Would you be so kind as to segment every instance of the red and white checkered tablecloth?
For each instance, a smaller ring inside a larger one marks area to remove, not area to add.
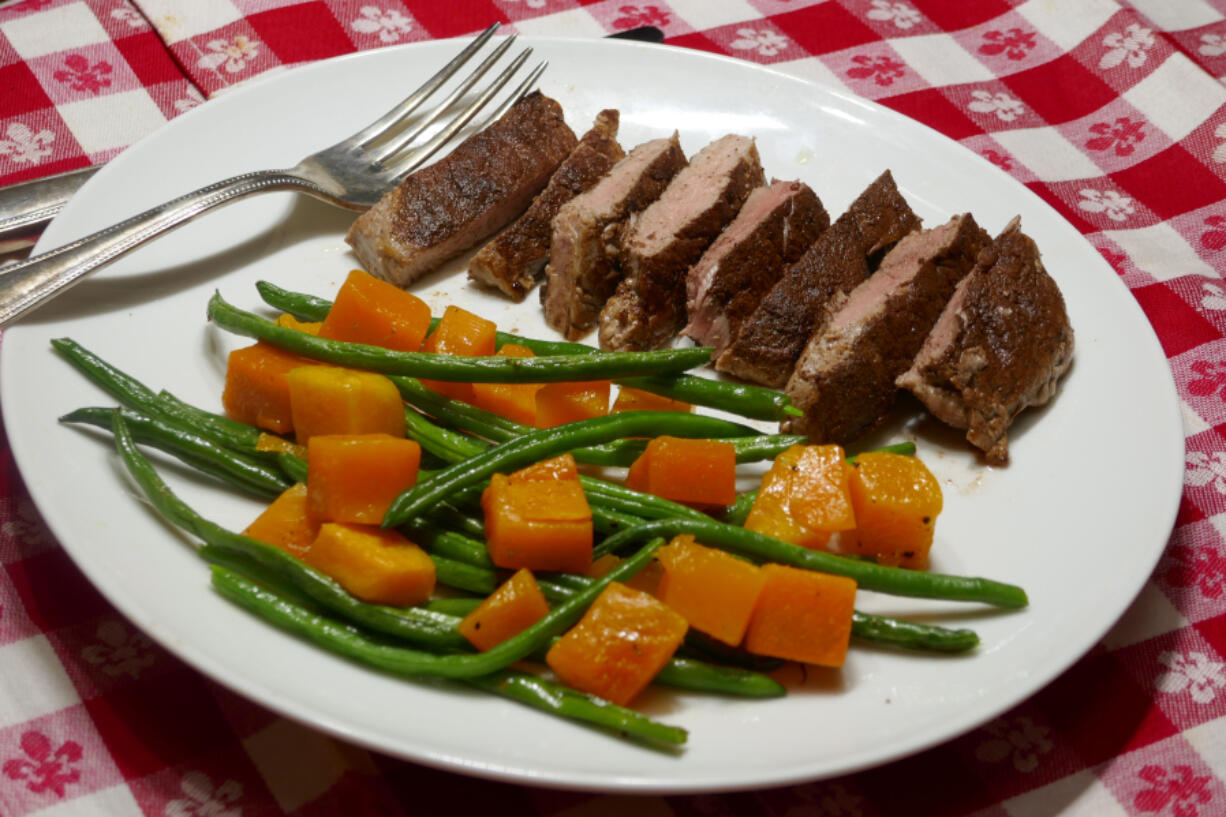
[[[1097,648],[1035,697],[976,731],[910,759],[843,778],[800,786],[731,795],[632,799],[546,791],[467,779],[366,753],[286,721],[225,691],[160,650],[103,602],[52,539],[29,500],[6,448],[0,462],[0,816],[67,815],[464,814],[496,809],[503,816],[620,814],[854,817],[877,815],[1159,815],[1205,817],[1226,812],[1226,323],[1226,0],[461,0],[26,0],[0,3],[0,186],[107,160],[166,120],[253,76],[352,51],[471,33],[498,19],[527,34],[599,36],[643,24],[661,27],[670,46],[715,51],[850,89],[932,126],[1016,176],[1066,217],[1100,250],[1139,301],[1161,339],[1182,399],[1188,454],[1182,507],[1168,549],[1134,605]]]

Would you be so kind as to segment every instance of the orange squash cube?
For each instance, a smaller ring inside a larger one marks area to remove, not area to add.
[[[323,322],[302,321],[291,315],[286,313],[277,316],[276,321],[277,325],[318,336]]]
[[[839,445],[797,445],[779,454],[764,479],[756,501],[746,520],[745,527],[798,545],[814,549],[826,548],[835,532],[844,534],[840,539],[840,546],[846,546],[853,541],[856,522],[849,485],[851,469],[846,462],[844,450]]]
[[[517,480],[502,474],[493,474],[489,487],[482,494],[487,549],[494,564],[506,568],[586,573],[592,561],[593,536],[592,513],[578,479],[540,480]]]
[[[398,390],[389,379],[379,374],[333,366],[310,365],[298,367],[287,374],[291,409],[297,442],[307,444],[312,436],[324,434],[356,434],[383,433],[398,437],[405,437],[405,409]]]
[[[308,453],[306,447],[284,438],[273,434],[260,432],[256,442],[255,450],[270,453],[287,453],[304,459]]]
[[[844,663],[850,640],[856,583],[850,578],[768,563],[761,568],[764,582],[746,632],[743,646],[750,653],[823,666],[838,667]]]
[[[418,352],[429,329],[430,315],[429,305],[415,295],[360,270],[353,270],[339,289],[332,305],[319,331],[320,337],[342,341],[373,345],[400,351]]]
[[[676,400],[631,387],[621,386],[609,413],[613,414],[628,411],[674,411],[684,413],[692,413],[694,408],[692,404]]]
[[[448,306],[434,331],[427,336],[422,348],[426,352],[464,356],[494,356],[496,345],[496,324],[457,306]],[[424,379],[420,381],[429,388],[450,397],[468,402],[473,401],[473,387],[471,383],[438,381]]]
[[[510,479],[516,482],[533,482],[559,480],[579,480],[579,475],[576,461],[569,452],[555,457],[540,461],[512,473]]]
[[[542,428],[550,428],[567,423],[604,416],[608,413],[611,388],[611,380],[548,383],[542,386],[536,393],[536,426]]]
[[[435,565],[426,552],[396,531],[374,527],[324,522],[306,555],[306,562],[334,579],[355,597],[368,602],[396,606],[409,606],[425,603],[433,593],[435,582]]]
[[[625,706],[645,688],[672,656],[684,638],[687,628],[686,619],[649,595],[613,581],[604,589],[579,622],[553,645],[546,655],[547,665],[569,686]]]
[[[710,506],[732,504],[736,498],[736,455],[734,446],[729,442],[661,436],[651,440],[645,450],[629,469],[626,484],[630,488],[681,503]]]
[[[521,568],[514,574],[457,625],[458,630],[477,650],[486,651],[528,628],[549,613],[549,606],[531,571]]]
[[[234,419],[277,433],[288,433],[294,429],[287,373],[308,363],[306,359],[262,341],[253,345],[235,350],[228,357],[227,373],[222,399],[226,413]]]
[[[918,458],[886,452],[869,452],[858,456],[850,480],[850,488],[857,524],[857,541],[852,552],[876,558],[879,563],[921,569],[927,566],[937,517],[944,504],[939,482]]]
[[[311,438],[308,448],[308,498],[312,512],[326,521],[378,525],[393,501],[399,494],[416,483],[421,456],[421,446],[415,441],[380,433],[359,435],[316,435]]]
[[[683,616],[692,627],[732,646],[740,645],[764,583],[764,577],[759,567],[723,551],[697,544],[692,535],[679,535],[657,552],[657,558],[665,569],[656,594],[658,599]]]
[[[544,384],[520,383],[472,383],[472,403],[476,406],[524,425],[534,426],[536,422],[536,396]],[[527,347],[515,344],[505,344],[497,351],[496,356],[523,358],[535,357],[533,351]]]
[[[305,557],[318,533],[321,521],[312,514],[309,508],[307,486],[298,482],[280,494],[242,533],[246,536],[279,548],[298,558]]]

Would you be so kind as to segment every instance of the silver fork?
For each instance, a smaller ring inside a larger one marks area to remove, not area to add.
[[[295,190],[347,209],[366,210],[456,135],[494,98],[527,61],[532,49],[526,48],[447,124],[422,145],[407,149],[454,106],[510,48],[515,36],[506,37],[441,103],[406,130],[401,130],[410,116],[487,43],[499,26],[495,22],[429,80],[389,112],[355,134],[302,160],[293,168],[250,172],[221,181],[187,194],[83,238],[0,270],[0,326],[6,325],[79,281],[82,277],[165,232],[216,207],[253,194],[272,191]],[[532,87],[547,65],[540,62],[481,126],[488,124]]]

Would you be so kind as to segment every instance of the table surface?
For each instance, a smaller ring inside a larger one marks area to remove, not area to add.
[[[281,719],[205,679],[158,648],[103,602],[54,541],[31,504],[4,440],[0,452],[0,817],[39,813],[96,815],[463,814],[487,807],[509,815],[606,815],[632,807],[651,815],[994,815],[1162,815],[1205,817],[1226,813],[1226,410],[1226,39],[1226,0],[653,0],[466,0],[460,3],[388,0],[28,0],[0,3],[0,186],[106,161],[168,119],[253,76],[357,50],[470,34],[498,19],[510,30],[536,35],[600,36],[645,24],[664,29],[667,45],[721,53],[848,89],[930,125],[1014,175],[1075,225],[1115,269],[1153,323],[1174,374],[1183,410],[1187,452],[1183,499],[1172,540],[1137,600],[1101,644],[1046,689],[979,729],[912,758],[850,776],[805,785],[726,795],[632,798],[548,791],[465,778],[369,753]]]

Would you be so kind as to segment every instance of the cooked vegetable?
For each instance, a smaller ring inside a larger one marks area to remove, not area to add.
[[[270,504],[241,534],[279,548],[298,558],[305,556],[319,532],[321,521],[310,512],[306,484],[295,483]]]
[[[435,566],[423,550],[396,531],[325,521],[304,557],[310,565],[335,579],[356,598],[372,603],[396,606],[411,606],[426,602],[433,592],[435,583]]]
[[[525,568],[517,571],[492,594],[485,599],[458,623],[458,631],[478,650],[485,651],[516,635],[548,614],[549,606],[531,571]]]
[[[682,643],[687,627],[685,619],[649,595],[632,589],[620,583],[610,583],[595,600],[581,620],[551,647],[545,657],[549,667],[568,685],[599,696],[624,706],[647,686]]]
[[[348,275],[323,319],[318,333],[319,337],[341,341],[373,345],[395,350],[416,352],[420,349],[428,331],[430,323],[430,307],[418,297],[396,286],[359,270],[353,270]]]
[[[912,568],[926,568],[934,533],[936,519],[942,508],[942,497],[939,483],[923,463],[918,459],[885,452],[877,453],[869,452],[858,457],[850,482],[851,496],[856,514],[857,534],[853,552],[874,557],[880,563]]]
[[[550,428],[565,424],[604,416],[608,414],[611,386],[611,382],[606,380],[550,383],[543,385],[536,394],[536,425],[541,428]]]
[[[251,313],[240,310],[224,301],[218,293],[209,302],[208,316],[216,325],[233,333],[265,340],[288,351],[328,363],[385,374],[398,374],[450,382],[553,382],[606,379],[681,372],[702,364],[712,351],[705,347],[639,352],[605,353],[594,355],[546,356],[524,359],[494,356],[472,357],[393,351],[379,347],[331,340],[284,328]]]
[[[585,573],[592,561],[593,535],[592,514],[572,459],[568,455],[531,465],[510,475],[494,474],[482,496],[485,519],[486,545],[491,559],[496,566],[507,568]]]
[[[316,515],[330,521],[371,525],[378,525],[395,497],[417,482],[422,449],[417,442],[383,433],[349,435],[317,434],[310,438],[308,450],[308,493],[311,510]]]
[[[398,437],[405,437],[405,410],[396,387],[384,376],[369,372],[342,368],[338,366],[306,365],[291,370],[286,376],[289,388],[295,433],[299,443],[307,445],[313,436],[331,434],[364,434],[383,433]]]
[[[424,675],[421,665],[448,659],[478,658],[488,662],[489,652],[478,656],[438,656],[374,641],[356,629],[312,612],[244,578],[235,571],[215,565],[212,570],[214,587],[225,597],[273,624],[338,654],[385,671],[407,675]],[[527,674],[498,669],[478,675],[458,676],[466,684],[513,699],[550,713],[586,722],[636,740],[673,745],[685,743],[686,730],[659,723],[643,715]]]
[[[745,635],[744,648],[752,653],[825,666],[838,667],[844,663],[851,635],[856,582],[849,578],[768,563],[761,568],[764,582]]]
[[[707,439],[689,439],[661,435],[651,440],[642,455],[630,467],[626,481],[629,488],[681,503],[712,506],[726,506],[736,499],[736,451],[731,443]]]
[[[290,393],[287,376],[290,371],[307,363],[302,357],[265,342],[258,342],[254,345],[234,350],[229,356],[222,402],[228,415],[238,421],[279,433],[288,433],[294,429],[290,401]]]
[[[692,535],[678,535],[657,553],[657,559],[663,567],[663,575],[654,595],[685,618],[692,627],[734,647],[741,643],[765,580],[762,568],[723,551],[698,545]]]
[[[852,637],[873,645],[894,647],[906,649],[955,653],[968,651],[979,645],[979,639],[975,632],[968,629],[954,629],[908,621],[896,618],[862,613],[857,611],[852,618]]]
[[[851,468],[847,463],[843,449],[837,445],[799,445],[788,449],[776,457],[772,468],[765,474],[755,502],[744,523],[744,527],[804,547],[819,549],[826,547],[833,533],[847,534],[857,528],[848,481]],[[855,534],[849,534],[840,541],[845,545]]]
[[[276,317],[275,322],[280,326],[318,336],[323,325],[323,322],[303,321],[288,313],[284,313]]]
[[[496,324],[464,309],[454,306],[447,306],[443,316],[427,337],[421,351],[434,354],[470,357],[484,357],[494,355],[496,347],[495,340]],[[472,402],[474,384],[460,381],[450,382],[422,379],[423,385],[443,395],[468,402]]]
[[[692,404],[655,394],[651,392],[623,385],[620,389],[609,413],[618,413],[626,411],[642,410],[651,411],[674,411],[686,413],[691,413],[695,409]]]
[[[472,387],[472,404],[495,415],[529,427],[535,426],[537,417],[537,393],[543,388],[543,384],[525,383],[474,383]],[[534,357],[532,350],[518,344],[505,344],[496,352],[498,356],[525,358]]]

